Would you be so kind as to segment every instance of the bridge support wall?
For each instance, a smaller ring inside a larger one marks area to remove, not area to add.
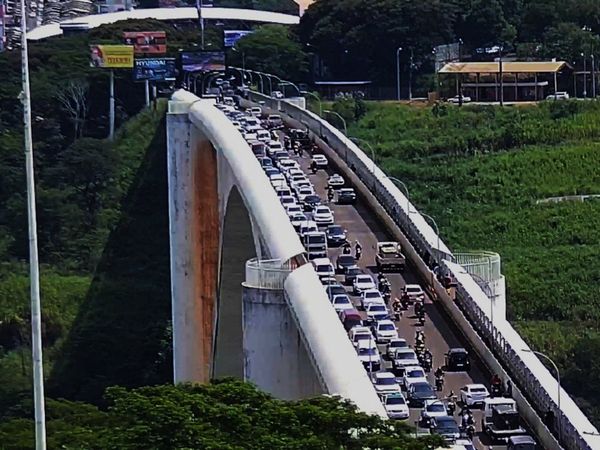
[[[279,398],[293,400],[310,397],[323,393],[296,326],[287,305],[283,289],[275,289],[251,287],[245,283],[243,287],[243,335],[244,357],[244,379],[255,384],[261,389]]]

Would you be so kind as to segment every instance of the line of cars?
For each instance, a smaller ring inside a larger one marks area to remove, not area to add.
[[[433,421],[432,431],[440,434],[450,441],[468,448],[469,442],[461,440],[457,424],[431,386],[415,352],[404,339],[400,338],[385,301],[372,276],[362,271],[352,255],[339,255],[333,264],[327,256],[329,247],[337,247],[348,241],[347,230],[336,224],[333,211],[322,202],[313,185],[283,144],[277,118],[269,116],[266,120],[261,120],[260,108],[243,112],[231,107],[222,108],[242,133],[262,166],[290,219],[306,248],[307,252],[332,304],[355,347],[358,357],[372,377],[374,387],[381,399],[390,419],[408,419],[410,412],[409,407],[422,407],[421,419]],[[398,247],[393,251],[388,242],[378,253],[377,266],[382,270],[404,270],[405,261]],[[328,185],[337,190],[337,204],[354,203],[357,197],[352,188],[347,187],[344,178],[335,174],[328,178]],[[366,321],[357,311],[346,288],[337,280],[336,275],[343,275],[343,283],[350,287],[351,293],[359,297],[359,303],[366,313]],[[475,402],[477,392],[468,386],[461,390],[461,398],[467,404]],[[377,345],[385,345],[385,359],[391,361],[391,371],[383,370],[384,361]],[[327,168],[327,158],[314,155],[318,169]],[[413,285],[414,295],[422,295],[421,286]],[[348,193],[348,197],[344,199],[344,188]]]

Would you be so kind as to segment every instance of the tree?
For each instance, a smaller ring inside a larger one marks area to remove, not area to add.
[[[291,449],[361,449],[365,448],[423,450],[444,444],[441,436],[429,436],[417,439],[412,437],[408,425],[382,419],[359,412],[350,402],[330,397],[320,397],[298,401],[280,401],[248,384],[233,380],[219,380],[209,385],[155,386],[130,390],[120,387],[109,387],[106,392],[107,410],[103,411],[90,405],[64,401],[48,401],[48,439],[54,448],[123,449],[250,449],[254,450]],[[32,438],[31,404],[27,404],[19,412],[0,424],[0,440],[7,449],[28,448]]]
[[[545,33],[543,39],[541,54],[547,58],[553,58],[562,59],[572,63],[578,63],[581,59],[582,51],[588,58],[593,48],[600,49],[600,41],[597,36],[586,30],[582,30],[576,23],[561,23],[556,26],[550,27]]]
[[[80,138],[83,132],[87,115],[88,107],[87,95],[89,87],[88,83],[84,80],[71,80],[61,89],[57,91],[56,97],[62,106],[63,110],[69,115],[73,123],[74,129],[74,134],[75,138]]]
[[[283,79],[295,81],[302,81],[307,79],[308,73],[308,59],[300,44],[292,34],[289,28],[281,25],[267,25],[259,27],[254,33],[245,36],[236,43],[236,50],[229,54],[234,65],[263,72],[273,74]]]

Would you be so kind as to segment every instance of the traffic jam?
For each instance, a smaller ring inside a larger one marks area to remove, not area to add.
[[[333,307],[336,312],[390,419],[405,421],[415,429],[415,435],[438,433],[452,449],[505,448],[516,450],[532,450],[536,448],[535,441],[522,426],[515,401],[511,398],[512,386],[495,375],[485,385],[483,372],[473,364],[468,352],[450,332],[438,331],[442,319],[409,267],[399,243],[390,240],[386,232],[360,203],[355,190],[341,175],[333,171],[327,158],[310,139],[306,130],[286,128],[281,117],[276,114],[263,114],[262,107],[238,108],[233,98],[224,97],[222,102],[216,104],[243,136],[263,169],[298,235]]]

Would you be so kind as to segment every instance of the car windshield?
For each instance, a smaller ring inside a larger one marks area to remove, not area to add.
[[[357,342],[361,340],[367,340],[372,338],[370,334],[364,333],[359,333],[354,336],[354,342]]]
[[[331,268],[330,265],[326,264],[322,264],[324,265],[317,265],[316,267],[316,271],[319,272],[331,272]]]
[[[456,354],[451,354],[451,358],[454,362],[463,363],[466,361],[467,357],[467,355],[463,353],[454,353]]]
[[[325,243],[326,240],[324,236],[322,235],[316,235],[312,236],[308,236],[308,242],[311,244],[315,244],[315,243],[319,244],[321,243]]]
[[[386,404],[389,405],[402,405],[406,404],[406,403],[403,397],[399,396],[395,396],[391,397],[388,397],[386,400]]]
[[[375,304],[370,306],[369,309],[370,312],[382,312],[387,311],[386,307],[383,305],[379,305]]]
[[[331,226],[328,228],[328,232],[332,235],[334,235],[343,234],[343,230],[341,226]]]
[[[458,425],[456,423],[454,419],[447,417],[449,418],[445,418],[441,417],[443,418],[438,418],[436,421],[436,428],[441,430],[442,429],[450,431],[454,431],[454,430],[458,429]]]
[[[398,341],[393,341],[390,343],[390,347],[395,348],[404,348],[408,346],[408,344],[403,340],[396,340]]]
[[[354,264],[354,257],[350,255],[343,255],[345,256],[340,256],[338,259],[338,263],[342,264],[343,265],[347,265]]]
[[[486,393],[486,388],[481,388],[481,387],[479,388],[472,388],[469,390],[473,393]]]
[[[428,405],[427,410],[430,412],[444,412],[446,411],[445,406],[440,403],[436,403]]]
[[[356,275],[362,272],[360,268],[356,267],[355,268],[351,268],[347,273],[349,275]]]
[[[395,326],[393,324],[389,323],[385,323],[383,324],[379,324],[378,329],[379,327],[379,330],[387,331],[391,331],[395,330]]]
[[[372,280],[370,276],[360,276],[356,278],[357,283],[372,283]]]
[[[425,377],[424,372],[421,370],[412,370],[407,372],[406,376],[412,378],[418,378]]]
[[[347,296],[339,296],[334,299],[334,303],[337,304],[349,304],[350,302]]]
[[[339,285],[337,286],[329,286],[327,289],[328,294],[332,295],[339,294],[345,294],[346,292],[345,288],[343,286]]]
[[[408,287],[407,290],[408,293],[419,293],[421,292],[421,288],[419,287]]]
[[[291,219],[294,221],[302,221],[306,220],[306,217],[302,214],[296,214],[291,217]]]
[[[312,195],[308,195],[305,199],[306,202],[309,202],[316,203],[320,202],[320,198],[318,196]]]
[[[368,291],[370,292],[365,292],[364,297],[367,298],[377,298],[381,297],[380,293],[376,291]]]
[[[316,213],[319,214],[329,214],[330,212],[329,208],[325,207],[319,207],[316,209]]]
[[[392,385],[396,384],[396,382],[395,378],[389,377],[383,377],[377,379],[377,384],[380,385]]]
[[[366,355],[373,355],[377,354],[377,350],[374,348],[360,348],[359,351],[359,355],[363,356]]]
[[[414,359],[415,357],[415,355],[411,352],[408,352],[404,353],[397,353],[396,355],[396,359],[404,359],[402,360]]]
[[[433,391],[431,387],[427,384],[423,383],[424,384],[419,383],[417,384],[412,385],[415,392],[424,393],[433,393]]]

